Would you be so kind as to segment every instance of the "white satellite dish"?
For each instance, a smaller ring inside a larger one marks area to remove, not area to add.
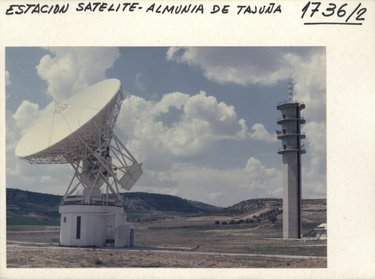
[[[143,172],[141,166],[114,133],[113,129],[118,116],[123,98],[120,81],[115,79],[108,79],[91,86],[62,102],[55,101],[47,106],[36,123],[23,137],[18,144],[15,151],[16,156],[32,164],[60,164],[67,163],[71,164],[74,170],[74,174],[63,198],[59,209],[61,215],[61,224],[60,241],[61,245],[90,246],[104,246],[106,242],[113,240],[116,246],[128,245],[130,241],[130,227],[124,223],[125,215],[123,208],[123,200],[119,190],[119,186],[127,190],[131,189]]]

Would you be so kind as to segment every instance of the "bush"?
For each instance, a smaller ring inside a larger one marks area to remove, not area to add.
[[[232,220],[228,223],[231,224],[235,224],[235,222],[236,221]]]
[[[228,222],[224,221],[220,224],[225,225],[227,225],[227,223]]]
[[[102,265],[104,263],[102,259],[101,258],[97,258],[95,261],[95,265]]]
[[[275,214],[271,215],[269,215],[268,218],[268,220],[272,222],[273,225],[277,219],[277,215]]]
[[[215,224],[218,225],[220,224],[220,221],[215,221]]]

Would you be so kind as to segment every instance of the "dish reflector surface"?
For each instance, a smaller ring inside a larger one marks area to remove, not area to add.
[[[93,151],[104,143],[109,143],[112,137],[112,130],[121,107],[122,98],[121,84],[119,80],[115,79],[108,79],[90,86],[66,100],[61,102],[54,102],[48,105],[34,125],[22,138],[15,149],[16,156],[31,163],[67,163],[79,160],[86,157],[89,153]]]

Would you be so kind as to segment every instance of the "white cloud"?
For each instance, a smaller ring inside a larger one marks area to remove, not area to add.
[[[109,48],[105,47],[101,48],[95,48],[65,47],[63,48],[48,48],[51,54],[46,55],[41,58],[39,65],[36,66],[37,71],[41,79],[45,80],[47,82],[48,86],[47,94],[58,100],[62,100],[73,95],[82,89],[94,83],[106,78],[106,70],[113,67],[114,63],[118,58],[120,54],[118,48]]]
[[[245,167],[245,172],[248,173],[249,177],[253,179],[260,177],[261,178],[265,178],[276,175],[277,174],[277,170],[272,168],[267,169],[267,168],[263,166],[261,162],[257,159],[253,157],[250,157],[247,162],[246,166]]]
[[[164,95],[160,101],[147,101],[141,97],[133,96],[129,96],[124,100],[118,121],[118,126],[129,139],[128,143],[129,149],[136,153],[140,161],[147,162],[147,166],[152,169],[169,166],[174,162],[181,160],[187,160],[203,156],[209,150],[212,143],[225,139],[241,140],[245,139],[248,133],[246,124],[243,119],[239,119],[233,106],[228,105],[223,102],[218,102],[216,98],[212,96],[207,96],[206,92],[201,92],[192,96],[178,92],[172,92]],[[175,115],[168,115],[172,107],[176,110]],[[169,122],[168,125],[161,120],[163,117]]]
[[[325,125],[326,124],[312,121],[306,124],[303,130],[306,135],[306,145],[307,153],[302,158],[303,161],[306,156],[306,163],[304,163],[303,174],[303,195],[309,197],[322,197],[326,192],[326,130]]]
[[[8,71],[6,69],[5,71],[5,82],[6,86],[9,86],[11,84],[10,75]]]
[[[230,139],[232,144],[238,141],[253,139],[271,143],[277,140],[261,123],[254,123],[249,131],[246,121],[240,118],[234,107],[227,103],[221,102],[203,91],[193,95],[178,92],[167,93],[158,101],[151,101],[131,95],[124,100],[117,124],[118,132],[126,138],[126,145],[139,161],[144,163],[145,172],[133,190],[140,191],[148,191],[152,190],[220,205],[230,205],[245,199],[260,197],[281,197],[282,183],[280,170],[268,167],[258,159],[251,156],[244,167],[219,169],[213,162],[210,166],[200,163],[200,159],[209,157],[215,143]],[[201,67],[206,77],[220,83],[233,83],[245,85],[255,83],[271,85],[290,76],[290,72],[297,71],[295,75],[297,97],[306,102],[307,107],[303,114],[308,118],[304,130],[307,135],[306,143],[308,152],[304,158],[303,193],[313,197],[325,193],[325,91],[324,56],[319,51],[293,52],[277,52],[273,54],[266,49],[266,53],[252,59],[248,58],[245,49],[238,49],[220,58],[220,50],[210,53],[201,49],[170,49],[167,53],[168,58],[194,66]],[[84,55],[80,56],[80,48],[65,48],[63,49],[51,49],[51,54],[42,58],[38,67],[38,73],[48,84],[48,94],[62,99],[90,84],[105,77],[105,70],[112,66],[118,55],[118,50],[105,48],[92,52],[86,48]],[[11,186],[28,186],[30,190],[63,193],[72,174],[71,166],[31,166],[14,156],[14,144],[38,113],[39,109],[38,105],[25,101],[14,114],[7,113],[7,172],[12,182]],[[138,78],[140,89],[143,85],[141,74]],[[239,52],[239,58],[235,57],[234,52]],[[8,153],[14,157],[8,159]],[[36,172],[38,177],[34,178]]]
[[[325,53],[324,48],[264,48],[255,47],[253,48],[172,48],[168,49],[166,56],[168,60],[200,67],[203,73],[206,78],[221,84],[228,83],[233,83],[243,85],[259,84],[264,85],[273,85],[280,81],[292,78],[296,81],[296,99],[305,102],[308,106],[306,111],[309,116],[319,117],[325,107]],[[286,98],[286,89],[284,94],[280,98]]]
[[[256,158],[250,157],[245,167],[245,172],[249,181],[241,186],[247,189],[251,189],[253,197],[282,197],[282,175],[281,171],[274,168],[268,168],[262,164],[262,162]]]
[[[302,112],[307,124],[305,126],[307,153],[304,157],[304,193],[313,197],[320,197],[325,195],[326,191],[326,143],[325,139],[326,131],[325,123],[326,119],[326,72],[325,49],[320,47],[314,48],[255,48],[171,48],[167,51],[166,58],[171,61],[187,64],[201,69],[205,77],[220,84],[231,83],[242,85],[258,84],[263,85],[273,85],[280,81],[293,78],[295,82],[295,100],[305,103],[307,108]],[[255,140],[263,140],[269,142],[275,141],[275,137],[268,132],[262,124],[256,123],[251,128],[250,137]],[[275,100],[275,103],[287,98],[287,87],[285,91],[281,92],[280,100]]]
[[[18,141],[20,136],[20,132],[15,121],[13,117],[13,114],[9,111],[7,111],[6,114],[6,148],[7,152],[13,150],[14,150],[15,147],[17,142]]]
[[[6,150],[7,166],[6,164],[7,174],[8,178],[13,178],[9,180],[22,178],[21,173],[25,169],[21,167],[25,165],[15,156],[15,149],[18,142],[20,138],[27,130],[33,123],[37,117],[39,113],[39,106],[33,103],[26,100],[22,102],[14,114],[7,110],[6,121]]]
[[[250,134],[248,130],[244,119],[239,119],[234,107],[222,102],[218,102],[216,98],[203,92],[191,96],[180,92],[165,94],[160,101],[148,101],[140,97],[131,95],[124,100],[118,122],[119,132],[128,135],[127,147],[144,165],[145,169],[144,174],[136,186],[137,191],[154,191],[161,193],[176,195],[219,205],[229,205],[248,198],[265,197],[281,197],[281,172],[275,169],[265,167],[258,159],[250,158],[245,167],[220,169],[210,166],[199,164],[199,158],[209,156],[213,143],[226,139],[237,141],[250,139],[249,134],[255,139],[259,140],[272,141],[272,135],[266,130],[262,124],[257,123]],[[165,116],[170,125],[167,125],[163,121]],[[173,107],[174,113],[170,114]]]
[[[294,48],[263,48],[255,47],[253,48],[170,48],[167,52],[166,59],[173,60],[182,63],[199,66],[202,70],[206,78],[222,84],[227,83],[235,83],[243,85],[255,84],[272,85],[281,80],[291,77],[297,65],[293,63],[293,57],[307,56],[311,53],[310,49]]]
[[[252,139],[259,140],[267,142],[276,142],[277,140],[276,135],[274,134],[269,133],[262,123],[255,123],[252,127],[251,129],[250,136]]]
[[[33,125],[34,122],[37,118],[39,114],[39,105],[31,102],[25,99],[17,109],[15,113],[12,116],[21,134],[22,134]]]
[[[306,104],[306,108],[303,112],[304,116],[307,118],[313,119],[314,121],[325,122],[326,114],[326,98],[325,94],[326,86],[326,73],[325,54],[318,50],[307,57],[292,55],[286,55],[286,59],[290,62],[293,72],[292,77],[296,83],[294,89],[295,99]]]
[[[262,197],[281,197],[282,188],[281,179],[281,172],[273,168],[266,168],[257,158],[249,158],[247,164],[242,168],[230,168],[220,169],[210,166],[200,166],[183,163],[175,163],[167,170],[152,171],[146,170],[144,175],[137,185],[137,191],[150,191],[155,190],[160,193],[172,194],[191,199],[206,202],[212,204],[224,206],[228,206],[246,199]]]
[[[186,104],[190,97],[190,95],[183,93],[178,92],[174,92],[174,93],[165,94],[160,101],[155,104],[154,113],[157,114],[166,113],[171,109],[169,108],[174,108],[180,110]]]

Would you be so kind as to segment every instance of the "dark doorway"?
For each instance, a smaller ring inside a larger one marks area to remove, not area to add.
[[[80,239],[81,225],[81,216],[77,216],[77,220],[76,224],[77,222],[76,226],[77,224],[76,229],[76,239]]]

